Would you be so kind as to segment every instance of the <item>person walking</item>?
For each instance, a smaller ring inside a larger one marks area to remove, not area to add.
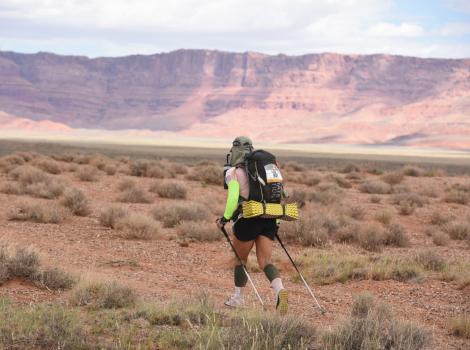
[[[276,309],[282,314],[286,314],[288,307],[288,293],[284,286],[278,270],[271,260],[274,240],[278,230],[277,220],[272,218],[263,218],[259,217],[249,218],[244,218],[239,209],[242,202],[250,199],[250,181],[246,166],[246,156],[254,151],[252,141],[248,137],[240,136],[233,141],[229,157],[230,168],[225,172],[225,183],[228,190],[225,210],[223,216],[216,221],[217,227],[221,228],[232,219],[233,241],[234,248],[245,265],[252,247],[256,245],[256,253],[258,264],[270,282],[276,296]],[[234,280],[235,288],[234,293],[224,304],[230,307],[244,307],[244,297],[243,290],[247,283],[247,276],[242,265],[237,261],[234,267]]]

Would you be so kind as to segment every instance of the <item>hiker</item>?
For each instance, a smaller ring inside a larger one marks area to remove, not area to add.
[[[256,244],[256,253],[259,266],[264,272],[276,294],[276,309],[282,314],[287,313],[288,301],[288,293],[284,287],[278,269],[271,263],[273,244],[278,228],[276,219],[256,217],[252,218],[243,218],[239,208],[242,202],[250,199],[250,179],[246,169],[247,165],[245,157],[254,151],[252,141],[247,137],[241,136],[236,138],[233,142],[228,161],[229,165],[225,175],[225,186],[228,190],[226,206],[223,216],[216,221],[217,227],[222,228],[228,221],[233,220],[233,244],[236,251],[245,265],[252,247]],[[242,265],[238,261],[234,268],[234,274],[235,292],[224,304],[230,307],[244,307],[243,289],[247,283],[247,276]]]

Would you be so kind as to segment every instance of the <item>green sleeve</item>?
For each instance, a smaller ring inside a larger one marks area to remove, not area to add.
[[[237,208],[238,206],[239,195],[240,191],[240,187],[239,182],[235,180],[231,180],[228,184],[228,192],[226,206],[224,214],[224,218],[228,220],[230,219]]]

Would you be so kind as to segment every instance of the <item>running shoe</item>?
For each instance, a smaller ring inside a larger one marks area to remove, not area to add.
[[[224,304],[227,306],[235,308],[240,308],[244,307],[244,299],[242,296],[232,295]]]
[[[281,315],[285,315],[287,313],[288,307],[288,293],[286,289],[281,289],[283,290],[280,290],[277,297],[277,301],[276,308],[279,312]]]

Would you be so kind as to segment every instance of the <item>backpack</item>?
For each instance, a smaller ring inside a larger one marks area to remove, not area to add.
[[[245,156],[245,168],[249,181],[249,196],[248,200],[267,203],[280,203],[282,198],[283,188],[283,180],[282,175],[277,165],[276,159],[274,155],[264,150],[255,150]]]

